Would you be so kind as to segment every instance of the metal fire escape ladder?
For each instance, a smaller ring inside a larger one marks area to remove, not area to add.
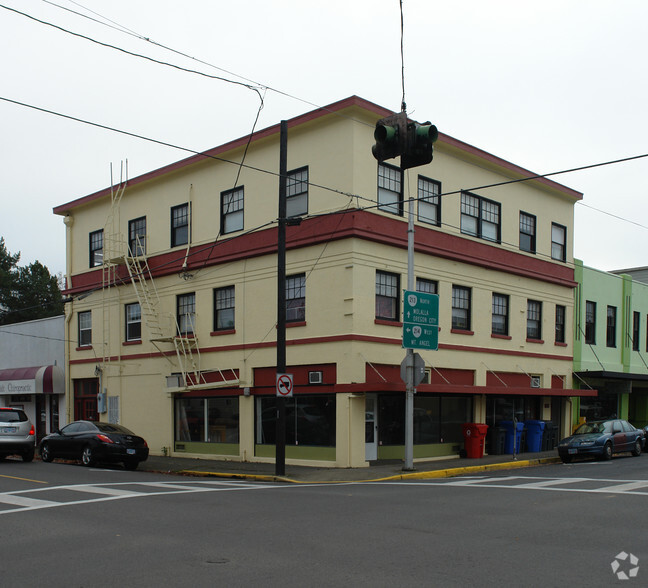
[[[102,259],[102,357],[101,370],[105,372],[105,368],[110,364],[111,358],[111,312],[112,294],[111,289],[117,282],[117,268],[119,264],[119,258],[123,256],[124,239],[119,232],[119,205],[127,185],[128,177],[128,169],[126,161],[126,180],[121,179],[118,186],[114,187],[111,167],[111,202],[109,214],[104,225],[103,236]]]

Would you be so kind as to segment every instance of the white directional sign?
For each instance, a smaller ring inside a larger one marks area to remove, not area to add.
[[[403,309],[403,348],[438,350],[438,331],[439,299],[438,295],[405,290]]]

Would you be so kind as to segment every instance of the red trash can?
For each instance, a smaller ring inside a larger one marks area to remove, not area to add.
[[[489,426],[485,424],[471,423],[467,423],[462,425],[463,434],[465,443],[466,457],[471,458],[482,458],[484,454],[485,439],[488,427]]]

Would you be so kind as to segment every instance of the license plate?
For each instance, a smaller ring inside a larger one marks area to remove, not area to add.
[[[130,455],[134,455],[136,452],[136,450],[131,448],[128,448],[127,450],[127,454]]]
[[[1,429],[2,433],[15,433],[17,430],[17,428],[15,427],[4,427]]]
[[[576,454],[578,450],[574,448],[570,448],[569,450],[568,448],[568,453],[571,454]]]

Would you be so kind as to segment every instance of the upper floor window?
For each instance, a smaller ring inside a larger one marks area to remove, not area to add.
[[[416,291],[419,292],[433,294],[437,294],[438,287],[438,283],[436,281],[420,278],[416,278]]]
[[[130,254],[135,257],[145,255],[146,253],[146,217],[142,217],[129,221],[128,226],[129,237],[128,242]]]
[[[489,241],[500,242],[501,225],[500,210],[500,204],[468,192],[462,192],[461,197],[461,232],[465,234],[475,236]]]
[[[177,313],[178,333],[181,335],[193,335],[195,327],[195,293],[177,295]]]
[[[237,231],[243,230],[244,226],[244,188],[241,187],[230,190],[221,193],[221,233],[225,234]]]
[[[309,176],[308,167],[304,167],[299,169],[288,172],[286,183],[286,213],[288,218],[296,216],[304,215],[308,213],[308,188]]]
[[[528,300],[527,305],[527,339],[540,340],[542,339],[542,302],[534,300]]]
[[[139,303],[125,304],[125,327],[126,341],[132,341],[141,340],[141,309]]]
[[[103,264],[103,229],[89,233],[89,267],[95,267]]]
[[[596,302],[586,301],[585,320],[585,343],[591,345],[596,344]]]
[[[214,331],[231,330],[235,328],[235,286],[219,288],[214,290]]]
[[[292,276],[287,276],[286,281],[286,322],[303,322],[306,320],[305,313],[305,273]]]
[[[639,352],[640,344],[640,312],[633,312],[633,330],[632,349]]]
[[[509,296],[503,294],[493,293],[492,298],[492,334],[499,335],[508,336],[509,332]]]
[[[556,305],[555,312],[555,343],[566,343],[565,336],[566,310],[566,307],[562,305]]]
[[[418,178],[418,221],[440,226],[441,222],[440,208],[441,204],[440,198],[441,186],[440,182],[420,176]]]
[[[188,244],[189,240],[189,226],[190,222],[189,203],[171,207],[171,247]]]
[[[90,346],[92,343],[92,316],[91,311],[78,312],[78,346]]]
[[[607,347],[616,347],[616,322],[617,308],[613,306],[607,306],[607,318],[606,339],[606,343]]]
[[[471,330],[471,289],[466,287],[458,286],[452,286],[452,329],[465,330]]]
[[[519,246],[520,250],[535,253],[536,251],[536,216],[528,214],[524,212],[520,212],[519,221]]]
[[[375,318],[395,321],[399,321],[399,295],[400,285],[399,287],[400,278],[397,274],[381,271],[376,271],[375,298]]]
[[[562,261],[566,261],[566,227],[563,226],[556,223],[552,223],[551,242],[551,258],[557,260]]]
[[[394,166],[383,163],[378,163],[378,209],[387,212],[398,215],[403,215],[402,192],[402,173],[400,169]]]

